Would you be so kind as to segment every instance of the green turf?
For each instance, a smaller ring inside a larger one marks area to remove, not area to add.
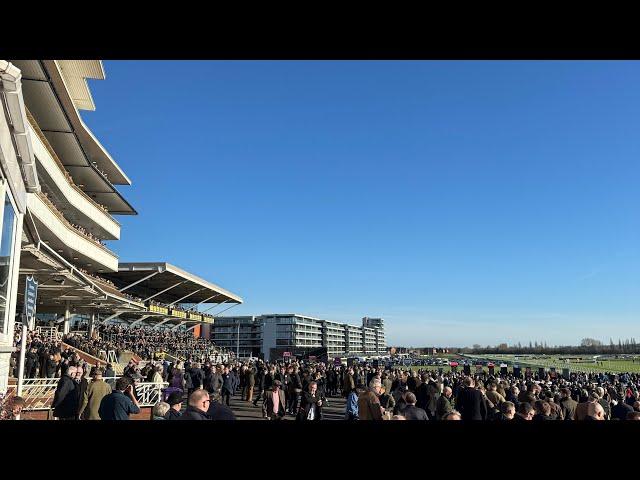
[[[547,356],[543,358],[529,359],[520,358],[516,359],[514,355],[504,355],[495,354],[491,355],[467,355],[466,359],[471,359],[476,358],[485,360],[490,359],[496,364],[495,373],[499,372],[499,365],[501,361],[508,361],[510,364],[507,371],[511,372],[513,363],[520,365],[523,372],[526,367],[530,367],[533,369],[540,367],[550,368],[554,366],[560,375],[563,368],[569,368],[571,372],[607,372],[622,373],[626,372],[635,373],[640,373],[640,356],[635,358],[635,362],[630,359],[610,359],[598,360],[598,364],[588,361],[592,356],[582,356],[584,362],[577,362],[573,361],[569,363],[559,360],[562,355]],[[411,370],[431,370],[436,371],[441,367],[445,373],[451,370],[449,366],[425,365],[427,366],[411,366]],[[453,360],[462,360],[457,354],[439,354],[431,358],[449,358]],[[472,373],[476,373],[476,367],[472,364],[471,369]],[[488,367],[484,366],[482,370],[488,374]],[[463,366],[459,365],[457,371],[462,371]],[[429,356],[421,356],[421,358],[429,358]]]

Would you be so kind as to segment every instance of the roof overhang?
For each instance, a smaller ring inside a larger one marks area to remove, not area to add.
[[[110,280],[120,289],[132,295],[145,299],[152,297],[155,301],[166,304],[179,303],[213,303],[238,304],[243,303],[243,299],[221,287],[175,266],[164,262],[145,262],[141,263],[120,263],[118,272],[106,272],[101,275]]]
[[[129,179],[80,118],[76,102],[72,96],[74,91],[80,92],[82,84],[86,84],[86,79],[79,83],[75,80],[67,80],[63,68],[68,71],[73,68],[54,60],[18,60],[13,62],[23,71],[23,87],[25,102],[27,107],[74,180],[84,191],[98,202],[106,206],[112,214],[137,214],[133,208],[115,188],[114,184],[131,185]],[[69,87],[66,81],[75,82],[76,87]],[[82,93],[76,93],[77,97],[82,97]],[[88,101],[80,99],[79,104]]]

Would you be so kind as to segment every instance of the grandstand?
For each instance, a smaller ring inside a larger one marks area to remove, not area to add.
[[[129,186],[132,182],[81,119],[80,110],[96,110],[87,79],[104,80],[106,75],[100,60],[13,60],[1,63],[3,74],[0,92],[11,109],[11,115],[0,115],[0,147],[5,158],[15,162],[10,169],[0,168],[0,194],[6,191],[5,203],[15,207],[15,221],[4,226],[14,230],[16,247],[0,273],[6,276],[8,292],[0,292],[7,300],[0,321],[0,394],[6,392],[9,381],[9,357],[15,354],[14,335],[23,310],[26,277],[32,276],[38,281],[37,302],[37,318],[29,326],[31,330],[39,328],[49,336],[102,341],[100,337],[108,325],[166,332],[167,336],[183,336],[194,339],[166,354],[178,357],[189,355],[189,348],[217,354],[225,353],[199,339],[201,325],[213,323],[216,314],[242,302],[240,297],[210,282],[166,262],[146,263],[121,263],[111,245],[120,238],[121,226],[114,215],[138,215],[116,186]],[[120,359],[107,345],[78,344],[79,348],[96,361]],[[12,132],[17,136],[12,143],[7,136]],[[7,150],[7,145],[15,145],[14,151]]]

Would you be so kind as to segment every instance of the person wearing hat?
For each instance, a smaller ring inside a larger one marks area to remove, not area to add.
[[[266,393],[266,394],[262,409],[264,418],[271,420],[281,420],[286,414],[285,410],[286,402],[284,393],[282,390],[282,382],[279,380],[274,380],[271,391]]]
[[[167,399],[167,403],[169,404],[170,408],[166,413],[164,417],[167,420],[176,420],[180,418],[183,399],[182,400],[183,393],[177,391],[171,393]]]
[[[88,385],[86,393],[82,400],[82,404],[79,410],[79,418],[87,420],[101,420],[98,412],[102,399],[112,392],[112,387],[103,380],[104,369],[100,367],[94,367],[91,372],[92,382]]]

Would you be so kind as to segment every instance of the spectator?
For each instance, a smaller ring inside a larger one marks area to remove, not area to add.
[[[451,387],[447,386],[443,388],[443,393],[438,398],[436,406],[436,420],[442,420],[444,416],[453,410],[452,399],[452,395],[453,395]]]
[[[219,394],[210,395],[210,401],[209,408],[207,412],[210,417],[212,421],[235,421],[236,419],[235,415],[231,409],[227,406],[221,403]]]
[[[516,415],[515,414],[514,420],[519,421],[531,421],[535,415],[535,411],[533,407],[527,402],[521,402],[518,407]]]
[[[317,421],[322,420],[322,406],[323,402],[317,393],[317,383],[313,381],[308,384],[308,391],[304,392],[301,399],[301,404],[296,419],[300,421]]]
[[[152,420],[165,420],[165,415],[169,412],[170,408],[169,404],[165,402],[159,402],[152,408]]]
[[[105,396],[101,401],[98,413],[102,420],[129,420],[129,414],[136,414],[140,412],[139,404],[134,394],[133,385],[128,377],[121,377],[116,382],[115,390],[111,393]]]
[[[102,374],[103,372],[101,368],[97,368],[94,372],[92,381],[87,390],[87,394],[80,409],[80,418],[88,420],[100,420],[99,410],[102,399],[112,392],[111,386],[104,381]]]
[[[74,366],[69,366],[66,370],[65,374],[59,379],[52,404],[54,417],[56,417],[60,420],[73,420],[77,418],[77,413],[79,406],[79,389],[75,379],[77,368]]]
[[[485,404],[482,393],[478,390],[474,388],[475,383],[472,377],[466,377],[463,382],[465,386],[460,392],[456,401],[456,407],[462,416],[463,421],[478,420],[485,420],[487,416],[486,404]]]
[[[263,405],[263,417],[270,420],[281,420],[285,415],[285,409],[286,401],[284,393],[282,390],[282,382],[279,380],[274,380],[272,391],[267,393]]]
[[[209,411],[210,401],[209,393],[203,389],[195,389],[188,398],[188,404],[187,408],[179,420],[211,420],[211,418],[207,412]]]
[[[180,418],[183,399],[182,400],[183,395],[182,392],[173,392],[168,396],[167,402],[170,407],[170,409],[166,412],[165,417],[166,420],[176,420]]]
[[[421,408],[416,407],[416,396],[411,392],[406,393],[406,399],[407,405],[403,410],[402,415],[408,420],[429,420],[429,419],[425,411]]]

